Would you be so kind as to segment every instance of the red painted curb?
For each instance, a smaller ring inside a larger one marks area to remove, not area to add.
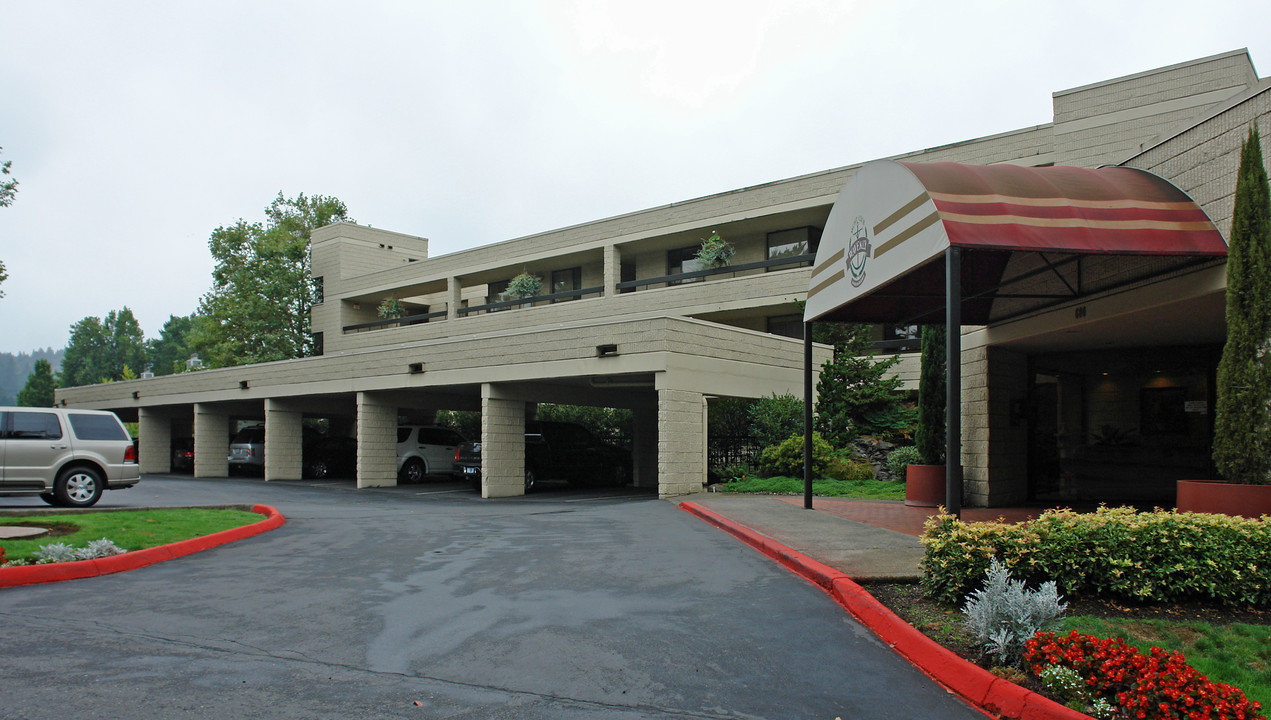
[[[695,503],[686,501],[680,503],[680,508],[736,537],[827,592],[833,599],[898,653],[951,692],[993,717],[1027,720],[1089,720],[1088,716],[1000,678],[943,647],[897,616],[844,573]]]
[[[44,583],[98,576],[131,570],[191,554],[267,532],[285,524],[285,518],[273,506],[255,505],[251,511],[266,516],[258,522],[183,541],[144,549],[104,558],[71,562],[4,568],[0,569],[0,588]]]

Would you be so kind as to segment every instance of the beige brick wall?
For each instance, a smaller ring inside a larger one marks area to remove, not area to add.
[[[226,477],[228,473],[228,449],[230,438],[229,416],[224,410],[212,405],[196,404],[194,408],[195,458],[194,477]]]
[[[659,496],[663,498],[701,492],[706,481],[706,419],[704,398],[701,393],[679,390],[658,390],[658,427],[657,460],[659,484]]]
[[[266,480],[297,480],[302,478],[302,413],[287,409],[285,402],[271,398],[265,400],[265,461],[264,476]]]
[[[397,485],[396,468],[396,443],[397,409],[396,401],[389,393],[357,392],[357,487],[388,487]]]
[[[141,473],[166,473],[171,471],[171,424],[167,415],[156,410],[141,408],[138,415],[139,455],[139,465]]]
[[[487,384],[482,390],[482,494],[483,498],[519,496],[524,494],[525,474],[525,443],[524,436],[527,407],[525,401],[498,397],[498,388]]]

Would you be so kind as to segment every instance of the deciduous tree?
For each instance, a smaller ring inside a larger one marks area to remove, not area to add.
[[[172,315],[161,329],[159,337],[150,339],[146,343],[147,360],[153,373],[158,376],[184,371],[186,363],[192,353],[187,338],[194,323],[194,316],[178,316]]]
[[[303,357],[314,353],[315,345],[310,330],[310,310],[316,297],[310,273],[310,233],[317,228],[338,221],[350,221],[345,204],[333,197],[299,195],[289,199],[280,194],[266,209],[265,223],[249,223],[241,219],[233,225],[216,228],[208,242],[214,261],[212,289],[201,299],[199,315],[189,336],[190,343],[209,367],[220,367]]]
[[[61,386],[66,387],[95,384],[125,379],[125,368],[143,367],[145,362],[144,335],[132,311],[126,306],[118,311],[110,311],[104,321],[94,316],[86,317],[72,326],[61,370]]]

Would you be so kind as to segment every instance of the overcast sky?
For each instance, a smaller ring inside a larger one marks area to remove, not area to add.
[[[128,305],[152,338],[171,314],[190,314],[210,285],[209,234],[218,226],[263,219],[263,209],[279,192],[335,195],[359,223],[429,238],[432,256],[640,209],[1051,121],[1051,92],[1245,47],[1263,76],[1271,69],[1271,3],[1265,0],[921,2],[669,1],[447,2],[177,2],[3,0],[0,4],[0,147],[20,185],[15,204],[0,210],[0,256],[11,278],[0,286],[0,352],[65,346],[73,322]]]

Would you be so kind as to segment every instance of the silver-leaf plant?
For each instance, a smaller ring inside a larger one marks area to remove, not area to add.
[[[984,586],[969,594],[963,610],[966,624],[985,651],[1003,665],[1021,667],[1025,642],[1038,632],[1053,629],[1068,606],[1058,595],[1055,581],[1048,581],[1035,590],[1029,590],[1023,581],[1012,579],[1009,570],[995,557],[986,571]]]

